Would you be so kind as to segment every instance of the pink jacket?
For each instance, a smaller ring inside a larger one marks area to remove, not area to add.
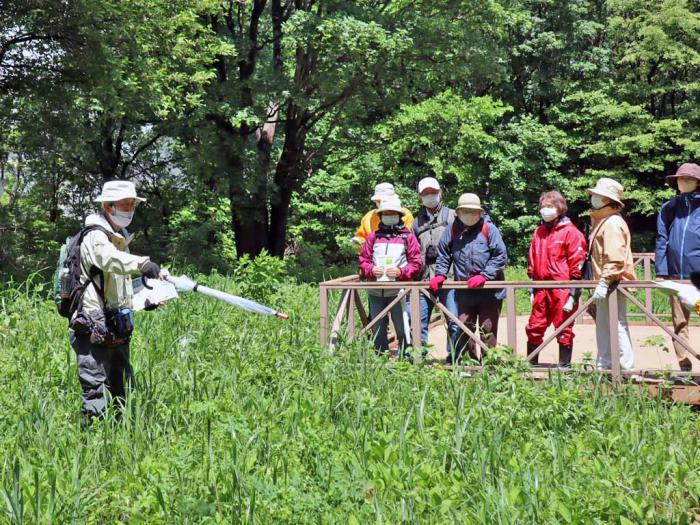
[[[360,276],[365,279],[376,280],[371,271],[377,264],[379,258],[385,258],[392,257],[394,265],[400,268],[401,272],[398,281],[411,281],[418,278],[422,267],[422,259],[420,245],[414,234],[404,227],[398,228],[385,228],[381,226],[379,230],[370,234],[364,244],[359,257],[359,264]]]

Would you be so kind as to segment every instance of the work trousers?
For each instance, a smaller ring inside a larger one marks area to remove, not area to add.
[[[473,332],[480,336],[481,341],[489,348],[495,347],[497,343],[497,334],[502,302],[502,300],[493,298],[485,299],[475,295],[471,290],[457,290],[456,297],[456,303],[459,320]],[[480,361],[477,351],[477,343],[460,330],[455,335],[453,342],[455,353],[455,359],[462,357],[464,350],[467,350],[471,358]]]
[[[570,296],[570,291],[566,289],[540,289],[535,292],[532,307],[532,311],[528,323],[525,328],[529,343],[539,346],[543,341],[546,330],[551,324],[556,329],[566,322],[578,310],[578,305],[575,305],[572,311],[567,313],[563,309]],[[574,335],[572,323],[558,335],[557,340],[560,345],[567,346],[573,346]]]
[[[606,300],[597,302],[596,309],[596,335],[598,352],[597,359],[597,367],[600,369],[611,369],[612,358],[611,353],[609,321],[609,306],[607,298]],[[634,356],[633,349],[627,316],[627,300],[622,294],[618,292],[617,296],[618,318],[617,325],[620,354],[614,358],[620,360],[621,369],[630,370],[634,367]]]
[[[76,333],[71,331],[69,336],[71,345],[76,353],[79,380],[82,388],[82,413],[88,416],[100,417],[104,415],[109,397],[123,405],[126,395],[126,390],[132,386],[133,378],[132,368],[129,359],[129,343],[111,347],[90,343],[90,335]]]

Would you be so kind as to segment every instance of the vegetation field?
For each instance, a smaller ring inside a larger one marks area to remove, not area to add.
[[[519,373],[527,366],[498,351],[487,362],[489,371],[470,380],[440,368],[397,363],[375,356],[365,341],[341,345],[332,357],[319,348],[317,288],[292,284],[261,292],[261,298],[290,312],[289,322],[256,316],[198,296],[185,296],[154,313],[140,315],[131,353],[138,381],[121,420],[111,417],[83,431],[78,415],[80,403],[74,356],[68,344],[65,326],[40,288],[27,286],[0,291],[0,523],[180,523],[388,523],[692,523],[700,498],[699,418],[690,408],[636,395],[625,387],[613,395],[603,378],[581,374],[535,383]],[[232,281],[213,275],[209,284],[235,291]]]

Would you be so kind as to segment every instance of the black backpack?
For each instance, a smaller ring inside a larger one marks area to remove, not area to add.
[[[85,291],[89,285],[93,284],[104,303],[104,276],[102,270],[92,266],[87,273],[88,277],[87,281],[81,284],[80,279],[82,272],[82,267],[80,257],[80,247],[86,235],[91,232],[97,230],[101,231],[109,236],[109,232],[104,228],[97,225],[83,227],[76,235],[67,238],[60,251],[59,259],[54,277],[54,298],[58,313],[62,316],[70,319],[76,311],[82,307],[82,301]],[[98,286],[94,279],[98,275],[103,286]]]

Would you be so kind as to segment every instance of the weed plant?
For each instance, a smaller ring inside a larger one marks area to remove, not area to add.
[[[487,371],[469,379],[440,367],[393,363],[376,356],[366,341],[341,342],[331,357],[318,344],[318,289],[307,285],[286,285],[267,293],[266,300],[292,314],[288,322],[251,314],[191,293],[155,312],[139,314],[131,352],[137,383],[120,420],[112,414],[83,431],[79,419],[80,391],[65,324],[39,286],[25,285],[0,291],[0,523],[160,524],[477,523],[503,524],[618,523],[692,523],[700,493],[699,430],[697,416],[688,406],[672,405],[623,386],[613,393],[607,380],[595,374],[556,375],[538,384],[524,374],[527,365],[503,352],[493,352],[486,362]],[[215,275],[208,284],[236,292],[232,282]]]

